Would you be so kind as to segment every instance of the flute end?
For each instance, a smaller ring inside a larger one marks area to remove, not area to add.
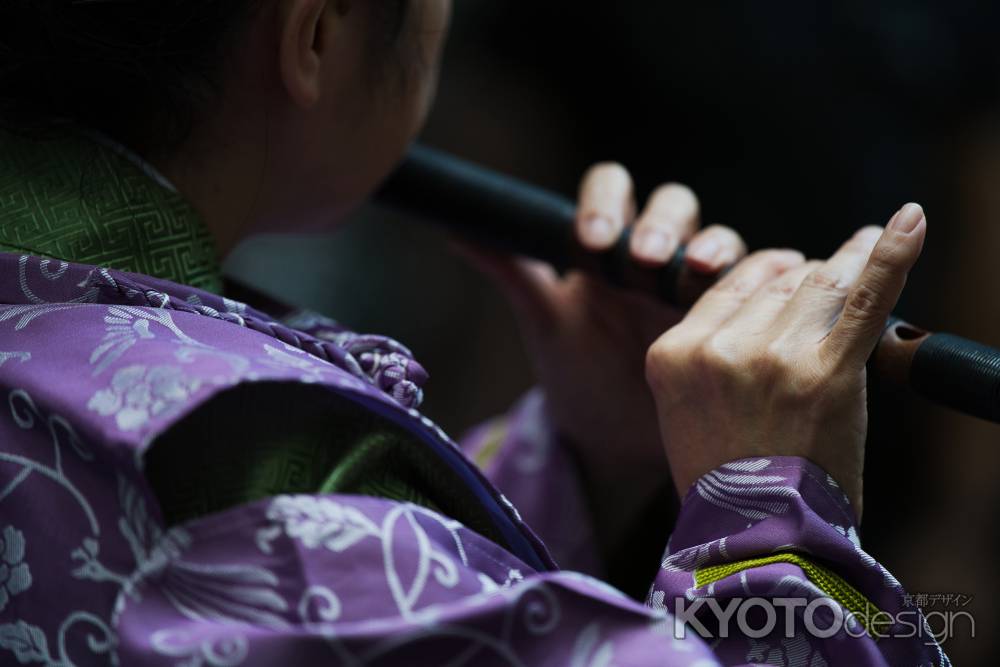
[[[917,351],[921,345],[931,334],[898,318],[892,317],[887,325],[869,363],[870,367],[880,382],[901,387],[909,384],[912,364]]]

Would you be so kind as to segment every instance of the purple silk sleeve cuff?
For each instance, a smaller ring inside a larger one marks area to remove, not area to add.
[[[747,458],[724,465],[701,478],[688,492],[648,603],[668,611],[709,642],[723,664],[755,663],[816,665],[839,664],[939,665],[948,663],[919,610],[905,607],[902,587],[891,574],[861,548],[852,508],[837,483],[818,466],[800,457]]]

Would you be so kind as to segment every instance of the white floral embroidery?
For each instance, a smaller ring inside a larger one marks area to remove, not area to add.
[[[24,592],[31,586],[32,578],[28,564],[23,562],[25,553],[25,539],[22,532],[11,526],[6,526],[0,535],[0,612],[5,609],[10,598]]]
[[[28,624],[22,620],[16,623],[0,626],[0,647],[13,652],[19,664],[34,662],[45,662],[49,655],[48,643],[45,634],[38,628]]]
[[[31,353],[23,351],[16,351],[12,352],[0,352],[0,367],[2,367],[7,361],[14,360],[24,363],[31,360]]]
[[[268,355],[267,363],[274,368],[291,368],[301,372],[300,380],[305,383],[315,383],[323,381],[324,377],[323,372],[330,372],[333,368],[330,364],[325,365],[321,360],[300,349],[284,343],[284,350],[280,349],[269,344],[264,344],[264,348]]]
[[[187,377],[179,367],[160,365],[148,368],[144,365],[133,365],[121,369],[114,375],[110,387],[96,392],[88,403],[88,408],[104,416],[114,416],[119,430],[132,431],[144,427],[152,418],[171,415],[180,409],[201,386],[201,380]]]
[[[434,544],[417,518],[418,514],[431,519],[447,530],[455,542],[455,548],[462,563],[468,565],[467,555],[459,533],[461,524],[424,508],[410,504],[400,504],[392,507],[379,526],[356,508],[323,497],[305,496],[280,496],[271,501],[267,517],[278,525],[259,529],[256,540],[259,548],[266,553],[272,553],[272,542],[283,533],[290,539],[299,541],[308,548],[324,548],[337,553],[343,552],[368,537],[380,540],[386,580],[401,617],[411,621],[430,621],[430,616],[418,618],[417,605],[431,578],[444,588],[453,588],[459,582],[458,569],[452,557]],[[404,573],[396,565],[398,542],[416,545],[415,570]]]
[[[187,659],[177,663],[177,667],[235,667],[243,662],[248,654],[248,643],[246,638],[238,633],[216,638],[198,638],[182,630],[165,629],[154,632],[150,638],[151,645],[158,654]]]
[[[273,572],[265,568],[242,564],[207,565],[183,560],[174,560],[166,567],[162,580],[152,583],[180,613],[189,619],[197,621],[212,621],[245,626],[262,626],[274,629],[288,629],[289,623],[280,615],[288,610],[288,604],[277,591],[279,579]]]
[[[114,650],[117,644],[117,638],[105,622],[88,612],[77,611],[68,615],[59,627],[55,644],[59,655],[52,656],[45,632],[40,628],[21,620],[8,624],[0,625],[0,648],[13,652],[18,664],[40,663],[46,667],[72,667],[78,664],[93,664],[89,658],[85,663],[77,663],[68,654],[66,638],[69,632],[75,625],[82,624],[90,625],[101,634],[88,633],[86,645],[93,655],[108,655],[105,664],[118,665],[117,657]]]
[[[860,549],[861,545],[860,539],[856,530],[853,526],[844,527],[836,524],[830,523],[831,527],[837,531],[841,535],[851,541],[855,548]]]
[[[142,577],[161,572],[171,558],[177,558],[190,544],[190,538],[184,530],[176,529],[167,532],[149,516],[144,499],[136,487],[120,475],[118,481],[119,501],[123,514],[118,521],[119,532],[128,544],[135,564],[135,570],[130,574],[114,571],[100,561],[100,542],[94,537],[84,539],[81,546],[72,551],[70,557],[79,564],[71,573],[75,578],[100,583],[108,582],[118,587],[122,594],[138,601],[140,597],[136,589],[136,584]],[[112,625],[117,625],[117,608],[111,618]]]
[[[106,332],[100,344],[93,350],[89,361],[94,367],[93,375],[99,375],[120,358],[131,348],[142,341],[156,338],[151,329],[151,325],[156,324],[167,330],[173,336],[172,340],[185,345],[201,347],[202,345],[186,334],[177,326],[169,312],[164,310],[126,306],[110,306],[104,318]]]
[[[329,588],[319,585],[314,585],[307,588],[303,593],[298,606],[299,617],[307,629],[332,638],[335,633],[335,626],[332,624],[340,618],[343,608],[342,604],[338,596]]]
[[[719,540],[695,546],[675,552],[665,558],[661,563],[661,569],[666,572],[691,572],[709,562],[713,556],[713,546],[718,547]]]
[[[54,272],[49,270],[52,260],[28,255],[21,255],[18,261],[18,281],[22,294],[33,304],[45,304],[49,302],[34,294],[29,285],[29,262],[33,267],[37,266],[39,272],[43,279],[49,282],[55,282],[62,279],[66,275],[69,264],[60,260],[58,269]],[[90,303],[95,301],[98,293],[97,286],[89,279],[76,286],[86,291],[74,298],[64,300],[70,303]]]
[[[585,627],[581,632],[575,643],[571,663],[571,667],[611,667],[614,655],[614,647],[611,641],[600,643],[600,623],[594,622]]]
[[[904,589],[902,585],[890,572],[863,549],[858,535],[856,530],[853,526],[843,527],[836,524],[830,524],[833,529],[846,538],[851,541],[856,553],[869,569],[873,570],[881,574],[885,587],[894,591],[898,594],[902,594]]]
[[[155,337],[150,331],[149,320],[145,318],[138,318],[133,320],[130,314],[120,309],[111,308],[109,313],[104,319],[106,326],[106,332],[100,344],[93,351],[89,360],[91,364],[95,366],[93,373],[98,376],[140,340],[147,340]]]
[[[261,625],[276,629],[284,629],[290,626],[281,615],[288,610],[288,604],[277,591],[279,579],[273,572],[265,568],[241,563],[227,564],[204,564],[185,559],[184,555],[193,545],[193,537],[182,528],[176,527],[167,531],[148,513],[143,495],[135,486],[123,478],[119,478],[119,494],[124,516],[119,521],[119,529],[128,543],[136,564],[135,572],[122,583],[122,592],[137,601],[142,599],[144,587],[156,589],[186,618],[197,621],[206,620],[238,625]],[[106,577],[107,569],[91,566],[95,559],[91,559],[85,565],[84,573],[95,580],[122,579],[118,576]],[[116,616],[121,612],[124,600],[120,598]],[[82,556],[86,559],[86,544]]]
[[[87,304],[64,303],[53,305],[20,305],[0,306],[0,323],[16,320],[14,331],[21,331],[28,327],[35,319],[51,314],[81,308],[89,308]]]
[[[783,485],[786,481],[783,476],[764,474],[765,469],[772,463],[767,459],[734,462],[723,466],[699,479],[696,485],[697,493],[707,502],[717,507],[734,512],[752,521],[758,521],[787,513],[790,507],[788,500],[800,496],[796,489]]]
[[[748,639],[748,652],[745,659],[749,662],[762,663],[784,667],[827,667],[827,663],[818,650],[814,650],[807,639],[800,634],[792,638],[784,638],[772,644],[767,641],[758,641],[752,638]]]
[[[89,502],[80,491],[66,476],[63,469],[63,450],[67,445],[82,461],[91,461],[94,455],[83,444],[73,428],[63,417],[53,414],[45,415],[39,410],[31,396],[25,390],[15,389],[7,396],[13,422],[21,429],[30,430],[40,426],[46,427],[52,441],[52,461],[50,465],[21,455],[0,451],[0,462],[20,466],[21,470],[0,492],[0,502],[4,501],[34,474],[38,473],[61,486],[72,495],[85,514],[95,535],[99,534],[99,526],[94,512]]]
[[[292,539],[299,540],[309,548],[323,547],[335,552],[342,552],[366,537],[382,537],[379,527],[357,509],[326,498],[307,496],[282,496],[275,499],[268,508],[267,516],[269,520],[283,524],[285,534]],[[266,528],[258,532],[258,546],[266,553],[271,553],[270,542],[278,535]]]

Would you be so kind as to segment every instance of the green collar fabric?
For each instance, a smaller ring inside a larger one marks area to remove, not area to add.
[[[446,512],[495,540],[490,519],[461,482],[409,435],[391,427],[365,411],[337,409],[301,393],[314,387],[249,385],[218,396],[158,439],[150,449],[146,471],[169,524],[278,494],[315,492],[360,494],[418,504]],[[222,292],[221,272],[209,232],[191,206],[167,182],[140,159],[100,138],[67,135],[57,140],[32,140],[0,132],[0,252],[24,253],[145,274],[218,293]]]
[[[31,139],[0,131],[0,251],[27,254],[145,274],[221,294],[222,290],[221,269],[210,232],[190,204],[147,165],[111,143],[86,136],[66,133],[57,138]]]

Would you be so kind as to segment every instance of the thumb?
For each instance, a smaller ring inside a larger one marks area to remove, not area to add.
[[[883,332],[886,322],[897,302],[905,285],[908,273],[920,255],[926,234],[926,220],[923,210],[919,205],[911,203],[904,206],[892,219],[875,246],[861,275],[849,293],[842,313],[823,346],[835,356],[855,366],[862,367],[870,356]]]

